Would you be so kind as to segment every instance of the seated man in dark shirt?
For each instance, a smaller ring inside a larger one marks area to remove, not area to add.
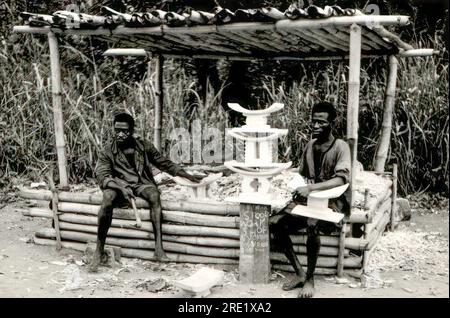
[[[169,261],[162,247],[162,214],[160,194],[152,173],[152,165],[174,176],[183,177],[193,182],[200,182],[201,178],[188,174],[179,166],[163,156],[158,151],[151,143],[133,136],[134,128],[134,119],[129,113],[119,113],[114,118],[114,138],[111,144],[100,154],[95,173],[100,187],[103,193],[103,200],[98,216],[98,227],[97,246],[89,270],[93,272],[97,271],[104,249],[107,234],[112,222],[113,208],[125,202],[129,202],[131,198],[141,197],[150,203],[150,217],[155,237],[155,250],[154,255],[157,260],[164,261]]]
[[[336,117],[336,113],[332,103],[322,102],[315,105],[312,110],[312,119],[313,139],[305,146],[300,162],[299,173],[308,180],[308,185],[296,189],[293,194],[293,202],[278,213],[269,218],[270,230],[274,238],[274,245],[284,253],[294,268],[296,275],[293,280],[283,285],[283,290],[290,290],[303,286],[298,297],[305,298],[313,297],[314,292],[314,275],[320,247],[320,232],[328,234],[339,230],[339,226],[333,223],[304,217],[291,214],[292,209],[306,199],[312,191],[325,190],[339,186],[349,182],[350,174],[350,149],[346,142],[333,136],[332,131],[333,123]],[[292,242],[289,235],[306,228],[307,232],[307,269],[306,274],[294,252]],[[349,213],[348,191],[339,198],[330,202],[330,207],[337,211],[345,213]]]

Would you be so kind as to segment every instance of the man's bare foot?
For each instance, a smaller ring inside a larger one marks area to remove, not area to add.
[[[155,250],[154,255],[156,261],[163,262],[170,262],[170,260],[166,254],[163,250]]]
[[[296,275],[292,280],[283,284],[282,289],[286,291],[289,291],[294,289],[298,287],[302,287],[305,281],[305,276],[300,276]]]
[[[108,254],[104,251],[103,253],[102,251],[101,258],[100,264],[107,264],[108,262]]]
[[[307,280],[306,280],[303,287],[300,291],[298,297],[301,298],[312,298],[315,292],[314,283],[314,279],[312,278]]]
[[[101,253],[95,251],[91,261],[88,267],[88,271],[91,272],[97,272],[98,270],[98,268],[101,262]]]

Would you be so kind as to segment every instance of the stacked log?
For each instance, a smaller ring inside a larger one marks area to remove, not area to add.
[[[164,248],[171,259],[176,262],[208,263],[219,264],[237,264],[239,259],[239,205],[221,202],[217,203],[205,203],[185,201],[180,203],[162,201],[164,223],[162,227]],[[58,205],[60,232],[63,247],[84,251],[86,242],[95,242],[97,233],[97,217],[101,201],[101,194],[95,194],[60,192]],[[147,202],[138,198],[137,204],[142,223],[140,228],[136,228],[134,212],[127,208],[114,208],[114,215],[111,227],[108,233],[107,244],[121,247],[123,257],[136,257],[153,261],[154,235]],[[337,236],[323,236],[318,263],[318,273],[331,273],[335,271],[339,244]],[[306,234],[300,234],[291,236],[294,245],[294,249],[303,265],[306,265]],[[35,244],[54,245],[56,232],[51,227],[36,231],[35,236]],[[347,242],[348,246],[345,250],[345,261],[349,268],[356,268],[361,267],[361,258],[351,256],[350,247],[359,247],[359,242],[350,238]],[[21,189],[21,197],[36,200],[48,200],[51,194],[47,191]],[[47,208],[31,208],[23,214],[34,217],[52,218],[52,211]],[[279,266],[288,266],[288,261],[281,253],[273,252],[270,256],[275,269]]]
[[[239,205],[225,202],[195,201],[166,201],[162,200],[163,213],[163,245],[169,257],[176,262],[223,264],[239,264]],[[348,223],[363,223],[365,230],[363,238],[353,238],[348,232],[344,241],[343,265],[346,270],[361,269],[367,261],[368,253],[375,245],[390,220],[392,196],[391,183],[375,196],[368,196],[366,191],[364,206],[353,208],[351,215],[344,220]],[[88,193],[58,192],[58,206],[60,233],[63,247],[84,251],[87,242],[95,242],[97,233],[97,218],[102,198],[102,193]],[[153,260],[154,240],[153,227],[151,221],[148,202],[138,198],[136,203],[143,225],[137,229],[133,210],[126,208],[115,208],[112,224],[108,233],[107,244],[121,247],[123,256]],[[324,274],[336,274],[340,243],[339,232],[331,235],[321,235],[321,247],[316,272]],[[52,195],[50,191],[21,189],[20,197],[39,201],[38,207],[27,210],[24,215],[52,219],[53,215],[49,208],[44,208],[50,202]],[[297,255],[301,264],[306,265],[306,233],[300,232],[291,237]],[[51,228],[45,228],[35,232],[35,244],[55,245],[56,231]],[[279,252],[273,251],[270,256],[273,268],[283,270],[291,269],[285,256]],[[363,257],[354,255],[363,252]]]
[[[362,267],[363,269],[367,268],[369,258],[378,240],[386,229],[388,225],[391,220],[393,204],[392,206],[393,198],[396,194],[389,188],[388,194],[389,194],[377,203],[377,209],[373,213],[371,217],[372,221],[369,223],[365,224],[363,237],[365,242],[365,246],[363,256],[363,262]]]

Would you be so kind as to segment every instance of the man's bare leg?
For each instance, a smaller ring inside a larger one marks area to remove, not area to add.
[[[98,230],[96,250],[90,263],[88,269],[91,272],[96,272],[101,262],[107,235],[107,234],[112,222],[113,208],[113,201],[117,196],[117,192],[112,189],[107,189],[103,191],[103,198],[101,207],[98,214]]]
[[[296,274],[293,280],[289,281],[282,286],[282,289],[288,291],[302,286],[306,279],[306,275],[294,251],[292,242],[283,224],[283,218],[277,220],[276,218],[272,218],[272,220],[269,220],[271,232],[273,233],[275,245],[279,247],[283,252],[293,267]]]
[[[155,250],[154,255],[157,260],[162,261],[170,261],[165,252],[162,245],[162,210],[160,198],[160,195],[158,191],[150,188],[146,188],[141,192],[141,196],[148,201],[151,207],[150,212],[150,216],[154,231],[155,239]]]
[[[307,243],[307,267],[306,280],[303,287],[299,293],[298,297],[303,298],[312,298],[315,292],[314,283],[314,273],[316,266],[321,244],[319,235],[316,224],[313,226],[309,226],[307,230],[308,234]]]

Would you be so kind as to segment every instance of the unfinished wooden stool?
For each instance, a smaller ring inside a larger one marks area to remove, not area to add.
[[[292,210],[292,214],[298,215],[310,218],[328,221],[329,222],[337,223],[341,221],[344,217],[343,213],[334,212],[333,210],[328,207],[329,199],[337,198],[345,192],[349,185],[348,183],[343,185],[326,190],[316,191],[311,192],[308,197],[306,206],[302,205],[298,205]]]
[[[212,292],[209,290],[213,287],[222,283],[224,277],[224,273],[223,271],[210,268],[204,267],[189,277],[179,281],[175,281],[174,285],[180,288],[184,291],[189,294],[194,298],[200,298],[208,296]]]

